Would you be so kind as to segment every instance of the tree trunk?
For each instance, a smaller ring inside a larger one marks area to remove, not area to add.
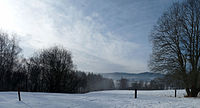
[[[197,97],[198,93],[199,93],[199,89],[197,88],[191,88],[191,97]]]
[[[186,92],[188,97],[189,97],[191,93],[189,88],[186,88]]]
[[[186,92],[188,97],[197,97],[199,92],[200,92],[200,89],[198,88],[196,88],[192,87],[191,89],[187,88],[186,87]]]

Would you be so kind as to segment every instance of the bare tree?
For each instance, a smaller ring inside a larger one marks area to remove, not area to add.
[[[66,85],[68,80],[69,72],[71,76],[71,72],[72,73],[74,67],[73,62],[71,57],[71,53],[63,48],[60,48],[56,46],[51,48],[42,50],[42,51],[36,54],[31,58],[30,59],[28,63],[29,74],[30,76],[29,78],[32,84],[32,90],[35,91],[39,88],[40,88],[44,91],[55,92],[64,92],[66,89],[68,85]]]
[[[200,1],[198,0],[186,0],[186,1],[179,3],[174,3],[160,18],[155,26],[151,35],[151,40],[153,44],[153,51],[150,62],[150,67],[151,71],[158,72],[170,73],[173,74],[177,81],[178,80],[179,80],[183,82],[188,96],[196,97],[200,90],[200,58],[199,60],[200,54],[200,35],[199,37],[200,31]]]
[[[3,90],[7,89],[8,91],[11,87],[10,88],[11,84],[11,76],[14,71],[16,71],[16,66],[18,62],[19,59],[18,58],[19,52],[20,54],[21,49],[18,45],[15,38],[7,33],[3,32],[0,32],[0,88]]]

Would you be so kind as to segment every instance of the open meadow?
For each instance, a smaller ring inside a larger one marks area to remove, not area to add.
[[[73,94],[51,93],[41,93],[25,92],[21,92],[22,102],[18,101],[17,92],[0,92],[0,108],[198,108],[199,106],[200,98],[184,98],[185,92],[184,90],[177,90],[177,96],[175,99],[174,94],[174,90],[165,90],[143,91],[138,91],[138,97],[136,100],[134,97],[134,91],[122,90],[113,90],[111,91],[104,91],[92,92],[84,94]]]

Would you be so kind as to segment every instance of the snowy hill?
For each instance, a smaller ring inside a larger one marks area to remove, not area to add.
[[[0,108],[199,108],[199,98],[195,99],[196,98],[184,98],[185,91],[183,90],[178,90],[177,93],[177,98],[174,97],[174,92],[173,90],[153,91],[138,91],[138,98],[136,99],[133,98],[134,94],[133,91],[121,90],[117,90],[113,91],[104,91],[94,92],[83,94],[77,94],[45,93],[39,93],[23,92],[21,93],[22,101],[20,102],[18,101],[17,92],[0,92]]]
[[[109,78],[110,78],[114,80],[120,80],[121,78],[125,78],[129,80],[130,81],[150,81],[156,78],[163,77],[163,74],[157,73],[146,72],[142,73],[134,74],[136,73],[129,73],[119,72],[116,72],[112,73],[104,73],[100,74],[104,76],[102,77]]]

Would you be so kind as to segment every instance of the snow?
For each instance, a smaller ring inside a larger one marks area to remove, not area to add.
[[[110,91],[102,91],[94,92],[83,94],[76,94],[54,93],[41,93],[25,92],[21,92],[22,101],[18,101],[17,92],[0,92],[0,108],[152,108],[150,107],[157,108],[196,108],[200,107],[198,105],[200,101],[200,98],[184,98],[185,92],[184,90],[177,90],[177,96],[175,99],[174,94],[174,90],[165,90],[143,91],[138,90],[138,97],[136,100],[134,97],[134,91],[128,90],[114,90]]]

